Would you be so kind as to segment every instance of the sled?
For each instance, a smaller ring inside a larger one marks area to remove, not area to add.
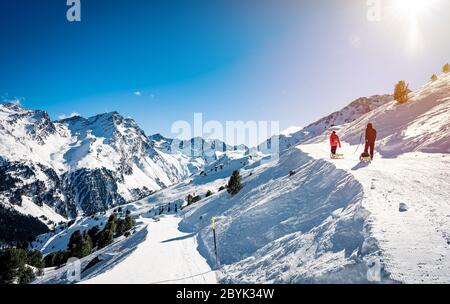
[[[365,152],[360,155],[360,160],[361,162],[365,162],[368,163],[372,161],[370,154],[369,154]]]
[[[344,158],[344,154],[332,154],[330,155],[331,159],[342,159]]]

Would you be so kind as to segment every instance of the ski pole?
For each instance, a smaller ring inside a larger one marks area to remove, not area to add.
[[[359,143],[354,153],[352,154],[355,154],[358,150],[361,144],[363,134],[361,134],[360,138]]]

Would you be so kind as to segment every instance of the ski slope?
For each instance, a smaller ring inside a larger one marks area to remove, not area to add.
[[[368,221],[373,238],[377,241],[381,253],[380,259],[393,280],[405,283],[450,283],[450,207],[448,203],[450,199],[450,154],[405,153],[395,159],[376,157],[371,164],[361,164],[358,159],[361,149],[355,154],[356,147],[345,144],[341,150],[345,155],[345,159],[339,160],[330,160],[328,141],[320,143],[301,145],[296,147],[315,159],[328,160],[338,168],[346,171],[353,175],[363,187],[364,194],[362,205],[370,214]],[[408,211],[400,212],[400,204],[406,204]]]
[[[45,268],[44,275],[35,279],[34,284],[71,284],[75,283],[84,284],[213,284],[217,282],[216,274],[197,250],[197,242],[195,234],[182,233],[178,228],[181,218],[175,214],[168,214],[155,218],[140,217],[135,232],[129,238],[121,237],[116,239],[114,243],[79,260],[80,277],[74,279],[68,276],[74,272],[74,264],[65,265],[60,268]],[[89,266],[95,259],[100,259],[96,264]]]
[[[209,266],[204,258],[198,253],[195,235],[183,233],[178,230],[178,224],[182,218],[175,215],[169,215],[161,218],[157,221],[150,219],[142,219],[147,225],[147,238],[124,260],[116,265],[110,270],[81,283],[86,284],[168,284],[172,283],[181,284],[195,284],[216,283],[216,278],[215,273]]]

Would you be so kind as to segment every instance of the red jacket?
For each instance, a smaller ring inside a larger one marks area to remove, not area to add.
[[[330,137],[330,143],[331,147],[338,147],[338,145],[340,149],[341,145],[339,137],[335,132],[333,132]]]

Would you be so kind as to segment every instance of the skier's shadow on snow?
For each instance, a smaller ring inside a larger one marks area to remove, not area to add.
[[[351,170],[354,171],[364,168],[369,166],[369,163],[367,162],[359,162],[358,164],[354,166]]]
[[[187,239],[195,236],[196,234],[197,233],[193,233],[183,236],[170,239],[165,240],[160,243],[166,243],[176,241]]]

